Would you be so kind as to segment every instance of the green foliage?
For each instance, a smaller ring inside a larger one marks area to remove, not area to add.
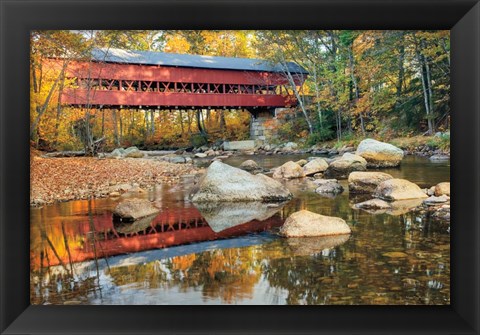
[[[311,146],[319,144],[325,141],[330,140],[335,136],[334,131],[330,128],[324,128],[322,129],[317,129],[314,133],[309,135],[306,141],[306,145]]]
[[[277,134],[280,139],[284,141],[295,141],[299,140],[306,131],[308,132],[308,127],[307,123],[305,119],[301,117],[296,117],[290,119],[279,127],[277,130]]]
[[[427,145],[433,149],[437,149],[446,150],[450,148],[450,135],[448,134],[443,133],[439,136],[435,136],[431,138],[427,141]]]
[[[196,148],[200,147],[207,144],[207,139],[201,134],[195,134],[191,136],[190,136],[189,140],[191,145]]]

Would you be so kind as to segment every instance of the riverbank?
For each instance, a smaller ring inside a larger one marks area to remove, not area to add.
[[[87,157],[65,158],[45,158],[33,155],[30,166],[30,205],[35,206],[73,200],[86,199],[92,196],[98,198],[109,196],[115,196],[127,191],[143,192],[147,188],[160,183],[175,183],[184,175],[194,174],[198,171],[192,164],[177,164],[151,159],[137,159],[133,158],[117,159],[102,159]]]
[[[35,206],[73,200],[86,199],[92,196],[98,198],[110,196],[118,196],[125,192],[141,192],[145,189],[159,183],[176,183],[182,175],[197,174],[199,170],[196,165],[205,165],[214,160],[223,160],[236,155],[283,155],[302,154],[327,156],[333,158],[346,152],[354,152],[359,142],[355,140],[344,142],[326,142],[306,149],[297,143],[290,142],[279,145],[265,144],[248,150],[236,151],[225,151],[222,145],[205,146],[189,151],[185,150],[167,151],[140,151],[134,147],[126,149],[116,149],[110,153],[98,155],[104,158],[78,157],[50,158],[35,150],[31,150],[31,184],[30,205]],[[437,155],[448,158],[450,150],[448,141],[443,136],[417,136],[415,137],[393,139],[389,142],[404,150],[405,154],[431,157]],[[201,164],[192,164],[194,160]]]

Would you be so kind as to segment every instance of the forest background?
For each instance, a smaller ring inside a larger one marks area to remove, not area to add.
[[[153,110],[73,108],[60,105],[60,95],[65,88],[76,84],[64,78],[64,71],[72,59],[90,60],[93,48],[117,48],[133,50],[262,59],[275,63],[296,62],[309,72],[306,82],[297,94],[298,106],[279,116],[283,120],[276,130],[279,142],[293,141],[308,146],[330,143],[334,146],[358,143],[362,138],[371,137],[394,143],[402,147],[427,143],[434,148],[449,149],[450,107],[450,31],[379,31],[372,30],[260,31],[196,30],[169,31],[165,30],[125,31],[31,31],[30,93],[30,137],[32,146],[46,151],[83,149],[82,129],[89,129],[92,139],[103,139],[106,150],[134,145],[146,149],[159,149],[197,146],[222,140],[241,140],[249,138],[250,113],[244,110],[228,109],[191,110],[185,109]],[[63,58],[62,70],[51,68],[44,60],[52,57]]]

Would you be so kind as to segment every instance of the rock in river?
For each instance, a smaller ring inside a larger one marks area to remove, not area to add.
[[[198,191],[192,196],[192,201],[196,203],[207,202],[237,202],[254,201],[269,202],[290,200],[293,196],[289,190],[283,186],[280,182],[261,174],[253,175],[240,169],[230,166],[219,161],[215,161],[210,165],[205,174],[199,182]]]
[[[303,167],[305,175],[308,176],[313,175],[320,172],[324,172],[328,167],[328,163],[322,158],[317,158],[313,160],[312,160],[304,165]]]
[[[377,187],[380,183],[386,180],[393,179],[391,175],[385,173],[379,172],[353,172],[348,176],[349,190],[350,193],[373,193]]]
[[[429,205],[435,205],[447,202],[450,198],[446,195],[442,195],[440,196],[431,196],[423,201],[424,204]]]
[[[358,171],[365,171],[367,166],[366,160],[362,157],[349,153],[345,153],[342,157],[331,162],[324,174],[325,178],[345,179],[349,176],[351,172]]]
[[[247,171],[253,171],[261,169],[260,167],[255,161],[251,160],[247,160],[243,162],[242,162],[240,166],[239,165],[240,169]]]
[[[410,199],[419,199],[428,197],[425,192],[422,191],[419,186],[407,180],[394,178],[384,181],[378,185],[374,193],[374,196],[381,199],[389,201],[403,200]]]
[[[305,210],[301,210],[290,215],[286,220],[280,230],[280,234],[286,237],[297,237],[320,236],[339,235],[352,233],[350,228],[343,219],[336,217],[325,216]]]
[[[444,182],[437,184],[434,189],[434,195],[437,196],[445,195],[450,196],[450,182]]]
[[[153,205],[149,200],[143,199],[137,199],[133,198],[131,199],[127,199],[118,204],[115,208],[113,212],[114,220],[125,222],[134,221],[144,217],[156,214],[161,211]]]
[[[274,170],[273,177],[274,178],[279,178],[290,179],[306,177],[304,171],[302,167],[296,163],[292,161],[289,161]]]
[[[321,194],[327,194],[334,195],[342,193],[344,190],[342,186],[340,185],[336,179],[317,179],[312,182],[318,186],[315,190],[316,193]]]
[[[356,153],[366,159],[369,167],[391,167],[398,166],[403,158],[404,154],[403,150],[393,145],[372,139],[365,139],[358,145]]]
[[[217,233],[226,229],[246,223],[254,220],[263,221],[268,219],[281,210],[283,206],[283,204],[273,207],[269,204],[258,202],[234,202],[224,202],[222,203],[199,203],[195,205],[212,230]]]
[[[383,200],[379,199],[371,199],[354,205],[355,208],[367,210],[383,210],[390,209],[391,205],[387,202]]]

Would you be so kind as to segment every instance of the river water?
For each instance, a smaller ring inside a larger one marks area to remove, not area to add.
[[[365,198],[349,196],[346,180],[341,182],[346,191],[335,197],[323,197],[314,193],[312,185],[306,180],[285,181],[286,186],[294,193],[294,199],[280,207],[259,209],[268,212],[264,221],[252,220],[250,213],[256,209],[251,206],[219,207],[214,217],[204,215],[187,199],[193,187],[193,179],[186,176],[179,185],[158,185],[147,193],[136,196],[160,202],[163,210],[155,217],[129,225],[112,223],[112,210],[121,199],[98,199],[68,202],[31,209],[31,304],[173,304],[177,305],[208,304],[322,304],[439,305],[450,304],[450,238],[448,225],[431,222],[415,213],[371,214],[351,207]],[[288,215],[303,208],[320,214],[343,217],[352,229],[351,236],[292,239],[281,238],[276,233]],[[425,188],[450,179],[450,162],[431,162],[425,158],[406,156],[400,168],[381,170],[399,178],[405,178]],[[269,168],[307,157],[303,155],[279,156],[234,156],[223,162],[235,166],[247,159],[256,160],[262,167]],[[221,220],[229,213],[227,221]]]

